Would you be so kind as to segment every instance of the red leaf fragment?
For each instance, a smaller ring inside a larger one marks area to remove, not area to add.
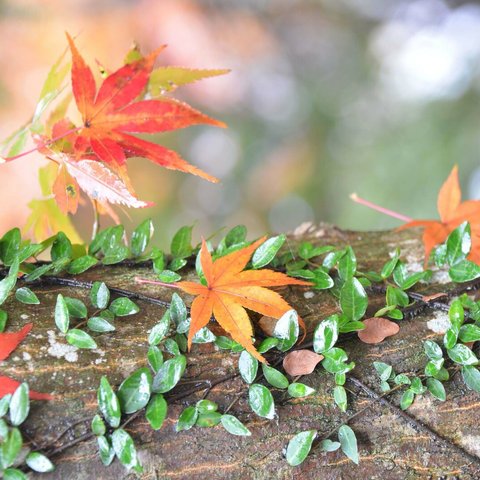
[[[291,376],[307,375],[313,372],[316,366],[324,357],[310,350],[304,349],[293,351],[286,355],[283,361],[283,369]]]
[[[376,344],[382,342],[387,337],[392,336],[398,333],[400,328],[399,325],[385,318],[379,317],[374,317],[364,320],[365,328],[357,332],[359,339],[363,342],[369,344]]]
[[[29,333],[34,324],[30,323],[23,327],[20,331],[16,332],[6,332],[0,333],[0,361],[7,359],[10,354],[14,351],[19,344],[25,337]]]
[[[0,376],[0,398],[1,398],[8,394],[13,394],[18,387],[22,383],[6,376]],[[29,394],[30,399],[35,400],[52,400],[53,396],[49,394],[45,393],[41,393],[30,389]]]

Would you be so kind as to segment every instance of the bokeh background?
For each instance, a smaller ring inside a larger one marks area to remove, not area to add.
[[[351,192],[415,218],[436,217],[436,194],[455,162],[459,164],[464,197],[480,198],[480,6],[474,2],[431,0],[101,0],[0,0],[0,139],[4,137],[30,117],[47,70],[66,46],[64,31],[78,35],[77,45],[92,66],[96,59],[115,70],[134,40],[147,52],[163,43],[169,46],[160,63],[205,68],[230,68],[232,73],[177,91],[182,99],[230,124],[227,130],[201,126],[158,137],[158,141],[181,152],[186,159],[221,179],[221,185],[212,185],[193,176],[164,170],[143,159],[130,160],[131,178],[140,198],[156,202],[154,209],[119,211],[128,227],[151,215],[157,227],[157,240],[164,243],[180,225],[198,223],[197,236],[243,222],[253,235],[288,230],[305,221],[327,221],[349,229],[371,230],[397,226],[399,222],[350,202]],[[0,232],[26,221],[29,200],[40,197],[36,174],[42,158],[34,155],[0,167]],[[90,228],[92,212],[84,207],[74,221],[86,238]]]

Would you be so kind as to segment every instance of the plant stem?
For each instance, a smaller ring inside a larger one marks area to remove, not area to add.
[[[371,202],[360,197],[356,193],[352,193],[349,198],[355,202],[361,204],[379,212],[387,215],[394,218],[407,222],[411,222],[413,219],[410,217],[404,215],[385,208]]]

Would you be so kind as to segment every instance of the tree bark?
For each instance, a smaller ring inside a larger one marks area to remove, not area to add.
[[[278,417],[272,422],[254,415],[247,404],[246,385],[237,375],[237,355],[216,349],[212,344],[196,345],[189,354],[185,379],[209,382],[213,384],[183,383],[170,394],[168,416],[161,430],[154,433],[141,413],[125,427],[135,440],[144,469],[141,479],[348,479],[480,478],[480,396],[466,388],[459,373],[455,373],[446,384],[447,402],[439,402],[430,395],[419,396],[405,414],[398,408],[399,392],[380,398],[379,381],[372,364],[377,360],[393,365],[396,372],[422,372],[426,362],[422,343],[424,339],[440,340],[445,311],[421,306],[400,323],[400,333],[377,345],[365,345],[353,334],[339,340],[356,365],[346,385],[349,392],[349,409],[344,414],[332,403],[333,377],[320,368],[300,380],[317,389],[315,394],[304,398],[288,400],[281,391],[275,391]],[[24,431],[37,446],[58,452],[51,457],[56,466],[55,472],[30,477],[54,479],[124,479],[137,477],[116,461],[109,467],[103,467],[98,456],[96,442],[89,434],[91,419],[97,411],[96,393],[101,375],[106,375],[112,385],[117,385],[134,370],[146,365],[148,331],[162,316],[165,307],[141,300],[136,300],[141,309],[137,315],[115,319],[116,332],[96,336],[99,348],[92,351],[70,348],[54,326],[53,312],[58,293],[88,301],[89,290],[50,283],[45,280],[32,287],[42,303],[32,306],[20,304],[11,296],[3,307],[9,314],[9,330],[16,330],[33,321],[34,329],[7,361],[0,363],[1,374],[29,382],[31,389],[53,393],[56,399],[48,402],[34,401]],[[411,269],[420,268],[423,262],[423,249],[418,231],[348,232],[326,225],[304,225],[287,237],[291,245],[307,239],[316,245],[353,246],[362,271],[378,271],[394,249],[399,246]],[[302,430],[317,429],[320,440],[348,420],[359,441],[360,463],[357,467],[340,452],[324,453],[314,448],[304,463],[298,467],[290,467],[281,453],[291,437]],[[233,401],[232,412],[253,432],[251,437],[233,437],[220,426],[213,428],[195,428],[176,434],[174,426],[181,409],[208,394],[223,412]],[[134,282],[135,275],[155,279],[152,269],[130,266],[100,266],[73,278],[87,282],[102,280],[109,286],[124,289],[168,302],[172,291],[150,285],[139,285]],[[334,297],[327,292],[315,292],[299,288],[288,288],[282,292],[306,322],[310,333],[323,318],[339,310]],[[421,293],[454,292],[457,286],[445,282],[445,276],[437,272],[430,283],[416,286]],[[383,293],[370,297],[369,314],[384,305]]]

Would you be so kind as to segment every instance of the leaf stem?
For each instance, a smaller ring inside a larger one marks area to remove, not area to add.
[[[83,126],[79,127],[76,127],[63,133],[63,134],[53,138],[36,146],[36,147],[11,157],[6,157],[2,159],[6,162],[10,162],[28,155],[34,152],[39,150],[41,148],[48,146],[53,143],[65,137],[82,129]]]
[[[406,222],[411,222],[413,219],[410,217],[404,215],[385,208],[371,202],[360,197],[355,193],[350,194],[350,199],[357,203],[358,203],[372,209],[389,216]]]

